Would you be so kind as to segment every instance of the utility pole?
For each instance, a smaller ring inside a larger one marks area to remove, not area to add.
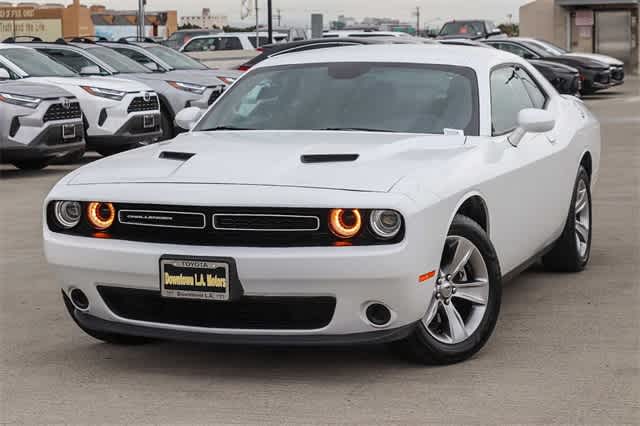
[[[259,23],[258,4],[258,0],[255,0],[255,6],[256,26],[256,48],[259,48],[260,46],[259,31]]]
[[[273,42],[273,26],[272,5],[272,0],[268,0],[267,3],[267,10],[268,32],[268,44],[274,43]]]
[[[419,36],[420,32],[420,7],[418,6],[416,6],[416,10],[415,10],[414,14],[416,17],[416,36],[420,37]]]
[[[278,23],[278,27],[281,27],[281,9],[277,9],[276,18]]]
[[[138,24],[138,30],[137,28],[138,37],[140,40],[144,39],[145,35],[145,10],[146,0],[138,0],[138,14],[137,18]]]

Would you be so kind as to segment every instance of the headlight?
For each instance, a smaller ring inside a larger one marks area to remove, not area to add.
[[[360,232],[362,225],[362,217],[360,211],[357,209],[332,209],[329,214],[329,228],[333,234],[340,238],[346,239],[354,237]]]
[[[399,213],[391,210],[373,210],[370,216],[370,225],[372,230],[377,237],[383,239],[390,239],[396,236],[400,230],[402,225],[402,219]]]
[[[207,87],[204,86],[188,83],[172,81],[167,81],[167,83],[176,89],[200,95],[203,94]]]
[[[41,99],[27,96],[10,94],[6,93],[0,93],[0,101],[24,107],[36,109],[41,102]]]
[[[87,217],[90,224],[96,229],[102,231],[108,229],[113,223],[115,219],[115,209],[112,203],[104,202],[92,202],[88,204],[87,211]]]
[[[61,227],[66,229],[70,229],[78,225],[81,219],[82,215],[82,207],[80,203],[75,201],[59,201],[55,203],[54,211],[56,220]]]
[[[118,101],[122,100],[127,93],[124,91],[115,90],[95,87],[87,86],[81,86],[81,88],[91,95]]]

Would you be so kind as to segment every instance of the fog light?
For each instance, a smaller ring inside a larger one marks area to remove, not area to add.
[[[340,238],[347,239],[356,236],[360,230],[362,225],[362,220],[360,212],[358,209],[334,209],[330,211],[329,218],[329,226],[332,233]]]
[[[371,213],[370,220],[371,229],[378,238],[385,239],[390,239],[396,236],[400,231],[402,223],[402,219],[399,213],[392,210],[375,210]]]
[[[81,219],[82,213],[82,208],[79,202],[73,201],[59,201],[55,203],[54,213],[55,211],[55,217],[57,221],[60,226],[66,229],[70,229],[78,225]]]
[[[87,208],[87,216],[90,223],[96,230],[106,230],[113,224],[115,217],[115,209],[112,203],[98,202],[90,202]]]

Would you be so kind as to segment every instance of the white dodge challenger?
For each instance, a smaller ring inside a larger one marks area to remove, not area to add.
[[[44,243],[47,258],[59,277],[65,304],[78,327],[97,339],[113,343],[137,343],[161,338],[230,343],[283,344],[343,344],[391,342],[400,352],[420,362],[443,364],[461,361],[476,353],[489,339],[499,316],[502,282],[541,258],[547,270],[581,272],[589,260],[592,228],[591,189],[597,177],[600,157],[600,125],[579,99],[560,95],[530,64],[506,52],[458,46],[376,45],[325,49],[280,56],[264,62],[241,78],[204,114],[189,108],[177,115],[178,124],[192,130],[169,141],[99,160],[67,175],[51,191],[44,204]]]

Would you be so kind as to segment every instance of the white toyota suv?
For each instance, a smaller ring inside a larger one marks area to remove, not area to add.
[[[94,150],[103,155],[108,155],[155,141],[162,136],[160,124],[160,106],[157,94],[144,84],[139,82],[108,77],[81,77],[70,69],[33,49],[13,44],[0,44],[0,68],[4,68],[13,80],[22,79],[33,82],[54,85],[67,91],[78,99],[84,116],[87,148]]]
[[[82,154],[85,148],[83,127],[81,110],[76,98],[66,91],[54,86],[32,83],[24,81],[10,81],[8,71],[0,67],[0,163],[10,163],[21,169],[36,170],[44,168],[54,159]]]

